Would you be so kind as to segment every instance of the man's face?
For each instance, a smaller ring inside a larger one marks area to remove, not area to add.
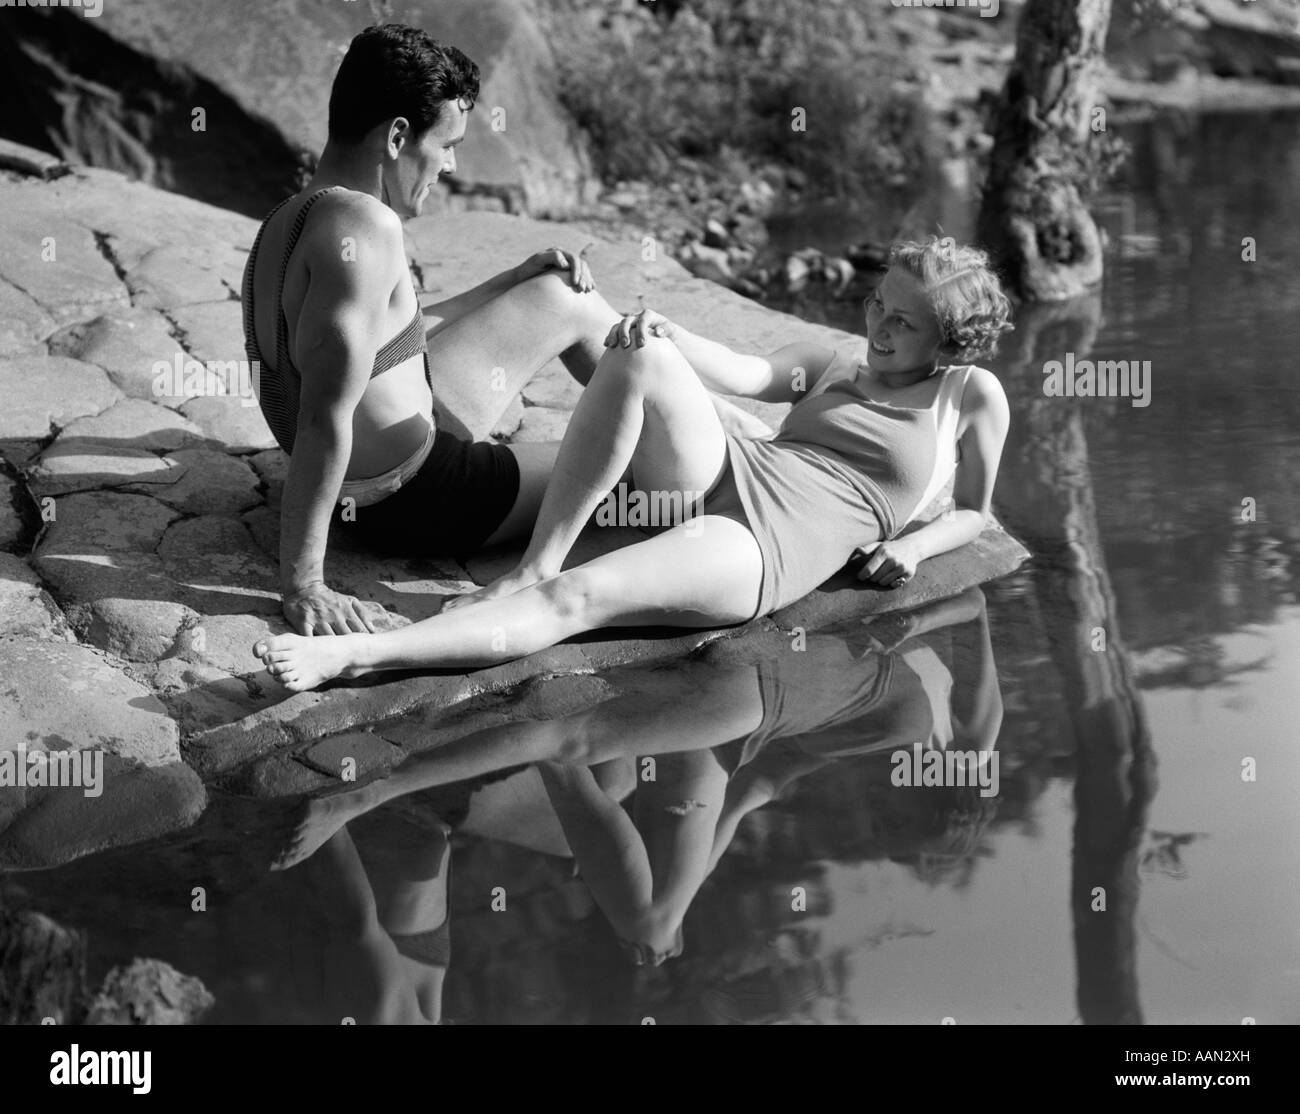
[[[454,173],[456,166],[455,149],[464,139],[470,113],[458,101],[444,103],[437,122],[416,142],[409,123],[405,118],[397,118],[390,125],[388,137],[388,158],[385,162],[384,174],[385,200],[403,219],[419,216],[424,202],[433,186],[444,173]]]

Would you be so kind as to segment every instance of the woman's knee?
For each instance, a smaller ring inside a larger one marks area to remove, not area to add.
[[[584,629],[600,623],[602,614],[611,596],[611,586],[607,582],[609,578],[597,571],[586,567],[578,567],[564,572],[538,585],[538,590],[558,619],[564,626],[576,629]]]
[[[676,384],[685,375],[694,373],[685,359],[670,340],[650,336],[642,347],[617,345],[607,349],[601,361],[614,373],[634,381],[647,392],[661,386]]]

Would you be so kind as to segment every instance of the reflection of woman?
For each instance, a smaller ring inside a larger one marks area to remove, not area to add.
[[[454,740],[400,765],[387,780],[313,803],[299,838],[282,863],[289,866],[333,839],[343,823],[385,802],[427,789],[431,806],[444,811],[453,794],[461,794],[464,830],[575,858],[589,889],[624,945],[638,962],[658,963],[680,951],[685,912],[747,813],[777,797],[798,779],[840,757],[930,742],[987,750],[996,738],[1001,714],[981,593],[976,588],[956,599],[931,605],[902,620],[879,621],[858,633],[813,635],[800,653],[778,638],[759,663],[693,664],[684,670],[632,674],[627,694],[562,720],[513,723]],[[952,676],[919,636],[974,619],[962,633],[967,651],[954,657],[963,684],[952,691]],[[619,802],[635,786],[630,812]],[[748,639],[733,648],[736,655],[753,649]],[[548,800],[548,818],[536,806]],[[882,638],[895,645],[883,654]]]
[[[810,344],[792,344],[767,357],[740,355],[645,311],[618,325],[568,427],[530,544],[515,571],[434,617],[392,631],[311,639],[283,634],[253,647],[272,674],[294,690],[312,688],[334,677],[398,668],[473,667],[522,656],[597,627],[650,625],[713,626],[739,623],[798,599],[843,567],[856,547],[872,549],[862,576],[889,587],[910,579],[920,561],[975,539],[987,519],[1009,417],[1005,395],[992,373],[965,362],[990,349],[1007,326],[1008,304],[982,253],[935,240],[901,246],[867,307],[865,360]],[[629,471],[640,491],[690,501],[684,513],[698,518],[564,572],[561,568],[582,528],[599,504]],[[795,404],[773,440],[746,440],[724,433],[708,391]],[[953,472],[955,511],[903,537],[897,534],[937,495]]]

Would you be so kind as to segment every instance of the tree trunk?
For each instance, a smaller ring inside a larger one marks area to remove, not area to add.
[[[1049,649],[1063,682],[1075,744],[1075,819],[1071,887],[1080,1017],[1087,1024],[1139,1024],[1142,1018],[1136,962],[1136,916],[1140,892],[1139,855],[1151,802],[1157,789],[1156,760],[1141,698],[1123,645],[1096,515],[1081,409],[1041,395],[1042,364],[1070,350],[1082,356],[1092,350],[1100,319],[1100,298],[1091,295],[1067,304],[1025,307],[1008,342],[1006,384],[1014,416],[1001,471],[1017,500],[999,509],[1001,520],[1034,552],[1035,588],[1047,627]]]
[[[1015,57],[996,109],[993,146],[980,217],[979,235],[1016,291],[1026,300],[1053,302],[1075,297],[1100,282],[1102,274],[1101,241],[1085,203],[1096,158],[1095,136],[1104,129],[1104,115],[1098,116],[1104,43],[1110,18],[1111,0],[1028,0],[1019,20]]]

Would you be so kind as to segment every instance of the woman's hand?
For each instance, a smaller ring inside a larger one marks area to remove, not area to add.
[[[636,348],[643,347],[649,337],[654,336],[674,340],[676,333],[675,326],[664,316],[652,310],[644,309],[634,313],[624,315],[620,322],[613,327],[604,342],[606,347],[628,347],[634,344]]]
[[[552,270],[567,272],[566,279],[578,291],[587,292],[595,288],[594,279],[585,257],[590,245],[577,254],[560,248],[554,248],[534,254],[522,263],[516,270],[520,282]]]
[[[857,580],[871,583],[883,588],[895,589],[903,586],[914,577],[921,558],[906,539],[894,539],[855,551],[855,555],[861,552],[866,558],[857,571]]]

